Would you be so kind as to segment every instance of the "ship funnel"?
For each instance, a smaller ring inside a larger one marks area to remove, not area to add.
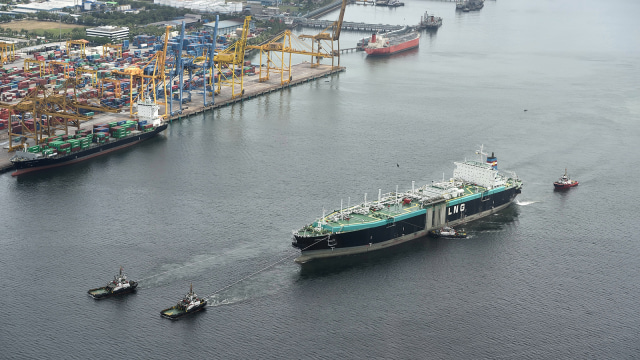
[[[376,33],[372,34],[371,41],[373,43],[377,42],[376,41],[376,34],[374,34]]]
[[[491,157],[487,157],[486,162],[492,166],[492,169],[497,170],[498,170],[497,159],[492,151]]]

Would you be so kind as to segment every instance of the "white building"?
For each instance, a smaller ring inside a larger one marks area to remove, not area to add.
[[[101,26],[103,27],[99,27],[88,29],[86,29],[87,36],[104,37],[109,37],[113,41],[119,40],[128,39],[129,35],[129,28],[127,27],[105,26]]]

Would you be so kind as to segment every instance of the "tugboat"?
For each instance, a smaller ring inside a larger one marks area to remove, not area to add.
[[[451,227],[446,226],[444,227],[439,229],[435,229],[428,232],[431,237],[438,238],[442,237],[443,238],[466,238],[467,234],[464,232],[460,232]]]
[[[441,25],[442,27],[442,19],[443,18],[428,14],[428,10],[427,12],[426,10],[424,16],[421,17],[421,20],[417,27],[420,29],[437,30]]]
[[[114,280],[110,281],[106,286],[89,290],[87,293],[95,299],[100,299],[116,295],[124,294],[132,292],[137,288],[138,284],[136,281],[131,280],[127,280],[127,276],[123,273],[123,269],[124,268],[120,267],[120,271],[118,275],[114,276]]]
[[[560,190],[565,189],[576,186],[580,183],[579,182],[575,180],[571,180],[567,173],[567,169],[565,167],[565,172],[563,176],[559,178],[555,183],[554,181],[554,188]]]
[[[183,299],[174,306],[161,311],[161,315],[171,319],[175,319],[184,315],[202,310],[206,307],[207,303],[205,299],[199,297],[193,292],[193,288],[191,284],[189,293],[186,294]]]

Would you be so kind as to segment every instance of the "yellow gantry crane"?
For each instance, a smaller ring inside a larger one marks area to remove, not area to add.
[[[68,40],[66,43],[66,48],[67,56],[71,55],[70,54],[71,49],[72,45],[78,45],[79,47],[80,53],[80,57],[85,59],[86,55],[86,45],[89,41],[82,39],[79,40]]]
[[[244,95],[243,83],[244,73],[243,67],[245,51],[247,47],[246,43],[251,19],[251,16],[246,16],[242,30],[241,38],[226,49],[219,52],[214,56],[214,62],[218,77],[218,86],[215,93],[220,94],[222,86],[231,86],[232,98]],[[240,85],[240,91],[236,94],[236,85]],[[240,74],[236,74],[239,67]]]
[[[79,113],[79,109],[84,109],[103,112],[118,113],[119,109],[108,108],[100,105],[86,104],[79,103],[75,97],[76,79],[68,79],[60,90],[51,90],[39,84],[34,88],[19,102],[15,104],[0,103],[0,108],[9,109],[12,115],[20,115],[11,120],[17,119],[22,128],[20,132],[14,132],[14,128],[10,121],[9,130],[9,152],[22,147],[29,138],[34,139],[36,145],[42,142],[45,136],[54,135],[57,130],[62,130],[68,135],[70,126],[80,129],[81,122],[89,119],[88,117]],[[14,136],[19,136],[21,140],[19,145],[14,146]],[[73,96],[70,96],[68,90],[71,86],[74,90]],[[33,119],[33,124],[27,125],[27,121]]]
[[[62,72],[66,80],[69,76],[69,74],[70,64],[66,62],[61,61],[49,60],[50,61],[46,61],[47,67],[47,72],[52,74],[54,73],[58,73]],[[25,62],[27,61],[25,58]]]
[[[109,43],[104,45],[103,44],[103,49],[102,56],[105,57],[108,53],[109,55],[109,50],[111,49],[115,50],[116,54],[116,58],[122,58],[122,53],[123,53],[121,44],[113,44]]]
[[[129,78],[130,106],[130,116],[132,117],[138,112],[134,112],[133,107],[134,103],[147,97],[144,93],[149,92],[153,93],[151,97],[156,104],[164,106],[164,112],[162,116],[166,118],[167,114],[168,101],[167,103],[166,78],[165,67],[167,46],[170,32],[172,27],[167,25],[165,33],[164,45],[163,50],[155,53],[146,63],[141,66],[132,66],[127,68],[123,71],[113,70],[112,73],[113,74]],[[157,92],[161,85],[163,94],[162,99],[158,99]],[[134,89],[139,88],[141,91],[134,96]],[[151,65],[152,71],[145,73],[145,69],[149,69]]]
[[[282,86],[292,81],[291,66],[292,54],[309,55],[313,58],[328,57],[332,57],[331,54],[317,52],[313,51],[313,48],[293,36],[290,30],[286,30],[271,40],[267,44],[252,46],[247,46],[247,48],[260,50],[260,58],[259,81],[262,82],[269,80],[271,72],[279,73]],[[265,64],[264,68],[261,64]]]
[[[6,64],[7,63],[15,61],[15,47],[14,43],[0,42],[0,60],[2,65]]]
[[[336,67],[333,60],[336,56],[338,59],[338,68],[340,65],[340,50],[339,39],[344,15],[347,3],[348,0],[342,0],[342,3],[338,19],[329,26],[316,35],[300,35],[300,39],[312,39],[312,52],[323,53],[328,53],[332,59],[332,67]],[[316,60],[315,65],[312,58],[312,66],[317,66],[318,66],[322,57],[316,55]],[[334,44],[337,40],[337,49],[334,49]],[[329,53],[327,48],[331,48]],[[317,48],[313,45],[317,45]]]
[[[28,72],[32,70],[32,65],[34,65],[38,66],[39,73],[41,78],[44,77],[46,70],[46,66],[45,61],[38,60],[34,59],[27,58],[24,60],[23,71]]]

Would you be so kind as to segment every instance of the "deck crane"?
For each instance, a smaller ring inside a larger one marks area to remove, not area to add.
[[[339,39],[344,15],[348,0],[342,0],[342,2],[338,19],[329,26],[316,35],[301,35],[299,36],[302,40],[307,38],[312,39],[312,52],[316,52],[314,49],[313,43],[317,44],[317,52],[322,53],[324,49],[323,46],[323,41],[326,47],[330,41],[331,56],[332,60],[332,67],[335,67],[333,60],[336,56],[338,59],[338,68],[340,65],[340,50]],[[316,56],[316,61],[315,66],[318,66],[321,59],[321,56]],[[334,50],[334,42],[338,44],[337,50]],[[313,58],[312,60],[312,67],[313,65]],[[328,32],[330,28],[330,33]]]
[[[213,60],[218,73],[218,87],[214,94],[219,94],[221,91],[221,86],[231,86],[232,90],[232,99],[244,95],[243,83],[244,73],[243,68],[245,51],[247,47],[246,43],[249,32],[249,27],[251,19],[251,16],[246,16],[242,30],[241,38],[232,45],[214,55]],[[224,69],[231,69],[231,75],[224,75]],[[240,92],[236,94],[235,85],[240,85]],[[240,74],[236,74],[239,66]]]

